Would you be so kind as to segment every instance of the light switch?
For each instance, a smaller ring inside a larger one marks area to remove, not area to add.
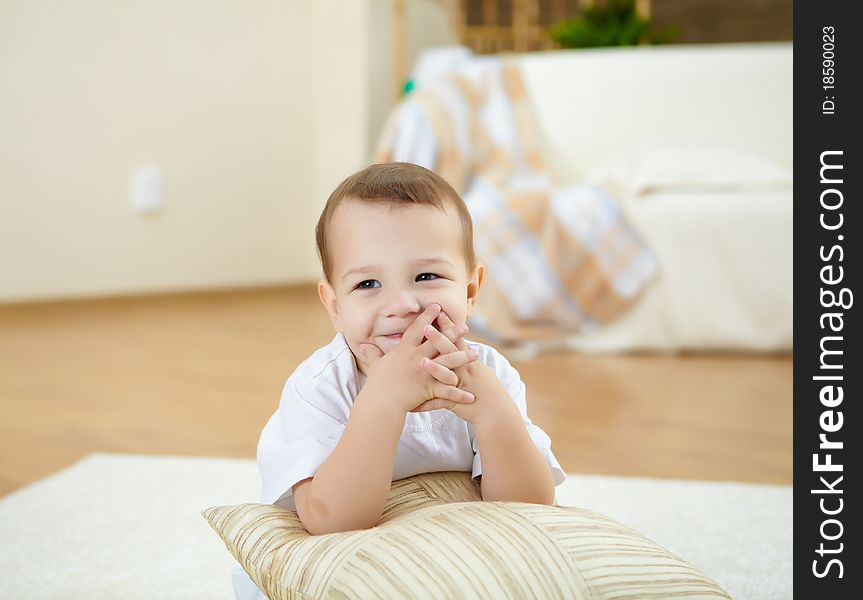
[[[140,214],[148,214],[157,212],[162,208],[163,198],[163,189],[161,173],[159,167],[149,166],[142,166],[135,169],[132,176],[132,201],[134,210]]]

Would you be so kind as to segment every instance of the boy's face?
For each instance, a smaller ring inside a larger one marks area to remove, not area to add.
[[[455,324],[464,323],[473,312],[483,275],[483,266],[479,264],[468,274],[462,248],[462,226],[455,210],[448,207],[445,212],[429,205],[394,205],[386,202],[368,203],[346,198],[332,216],[329,237],[332,265],[332,286],[324,280],[319,281],[319,294],[336,330],[342,332],[356,357],[360,343],[373,343],[386,354],[398,344],[401,334],[430,303],[438,303]]]

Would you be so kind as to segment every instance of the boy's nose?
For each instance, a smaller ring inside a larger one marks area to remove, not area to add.
[[[387,301],[384,311],[387,317],[402,317],[419,312],[421,305],[418,299],[413,293],[406,291],[402,291],[391,294]]]

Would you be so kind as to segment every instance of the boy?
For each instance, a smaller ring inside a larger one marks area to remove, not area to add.
[[[475,308],[485,269],[474,257],[470,215],[458,194],[441,178],[425,168],[407,163],[375,164],[346,179],[329,197],[315,232],[324,273],[317,290],[336,331],[334,340],[302,363],[286,382],[279,408],[264,427],[258,446],[258,461],[263,483],[262,501],[295,510],[311,535],[368,528],[378,522],[392,481],[419,473],[445,470],[468,471],[479,480],[483,499],[552,504],[555,487],[565,476],[551,450],[549,437],[526,416],[525,386],[505,358],[488,346],[465,341],[466,321]]]

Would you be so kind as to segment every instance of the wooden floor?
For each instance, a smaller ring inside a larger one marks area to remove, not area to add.
[[[104,452],[253,457],[259,432],[277,404],[283,382],[301,360],[331,339],[334,334],[312,286],[294,288],[10,306],[0,308],[0,496],[67,466],[93,452]],[[792,365],[790,356],[736,355],[585,355],[569,353],[541,356],[528,362],[515,362],[527,385],[530,416],[552,437],[554,450],[567,472],[788,483],[792,482]]]

